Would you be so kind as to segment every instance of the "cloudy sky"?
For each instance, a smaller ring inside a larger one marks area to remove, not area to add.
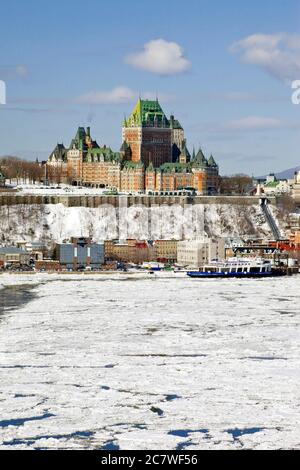
[[[154,0],[150,2],[111,0],[107,2],[96,0],[54,0],[47,2],[32,0],[12,0],[1,6],[0,51],[0,79],[6,83],[6,104],[0,104],[0,155],[11,154],[44,160],[58,141],[68,145],[78,126],[91,126],[93,137],[117,150],[121,144],[121,122],[125,114],[129,114],[139,94],[146,99],[158,96],[167,115],[174,113],[185,129],[190,149],[201,146],[206,153],[213,153],[220,165],[222,174],[241,172],[258,175],[300,165],[300,105],[293,104],[291,82],[300,79],[300,0],[256,0],[241,2],[237,0],[172,0]]]

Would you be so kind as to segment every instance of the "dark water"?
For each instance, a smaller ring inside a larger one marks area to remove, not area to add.
[[[0,290],[0,323],[4,313],[9,311],[13,311],[14,309],[24,305],[31,301],[35,296],[33,290],[36,286],[25,284],[24,285],[14,286],[9,286],[5,288]]]
[[[45,415],[39,416],[34,416],[26,418],[20,418],[16,419],[4,420],[0,421],[0,428],[4,428],[10,426],[17,426],[15,427],[21,426],[25,423],[29,421],[38,421],[49,418],[55,416],[54,414],[48,413],[43,414]]]

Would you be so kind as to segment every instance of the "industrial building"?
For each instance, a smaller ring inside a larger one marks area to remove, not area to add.
[[[62,268],[75,271],[78,270],[89,269],[93,270],[100,269],[104,262],[104,244],[93,243],[90,238],[72,238],[70,242],[66,243],[56,244],[54,252],[54,257],[60,264]]]

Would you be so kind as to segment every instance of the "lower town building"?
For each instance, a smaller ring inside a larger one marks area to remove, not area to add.
[[[129,239],[125,241],[104,241],[105,251],[105,257],[106,261],[117,261],[126,263],[141,264],[144,262],[147,262],[153,259],[153,248],[152,244],[146,241],[142,241],[138,240]]]
[[[176,263],[177,259],[177,249],[178,241],[176,240],[157,240],[153,242],[154,256],[154,260],[158,262],[167,263]]]
[[[261,187],[261,192],[262,192],[267,195],[278,195],[288,193],[292,192],[291,191],[292,185],[292,181],[285,179],[279,179],[274,175],[276,174],[271,174],[269,175],[268,175],[265,182]]]
[[[4,266],[9,265],[14,265],[18,266],[23,265],[29,265],[31,260],[31,254],[17,247],[12,246],[10,247],[0,247],[0,260]]]
[[[88,269],[95,270],[100,268],[104,263],[104,245],[93,243],[90,238],[72,238],[70,243],[55,244],[54,257],[60,264],[64,268],[70,270],[75,270]]]
[[[295,230],[297,231],[293,231],[290,236],[289,241],[291,244],[299,248],[300,248],[300,230]]]
[[[35,262],[35,270],[41,272],[59,272],[63,269],[62,268],[58,260],[42,259],[44,260],[39,260]]]
[[[292,193],[293,197],[299,206],[300,204],[300,171],[295,173],[293,188]]]
[[[22,249],[27,252],[30,253],[31,257],[34,261],[39,261],[43,260],[43,258],[47,256],[48,252],[48,250],[45,244],[41,242],[28,242],[20,241],[22,242],[17,242],[17,247]]]
[[[223,238],[213,239],[204,237],[200,239],[183,241],[178,242],[177,249],[177,263],[182,266],[185,266],[193,268],[199,268],[213,261],[221,260],[225,259],[225,242]]]
[[[106,262],[115,260],[116,261],[127,263],[141,264],[145,262],[157,261],[163,263],[175,263],[177,259],[177,240],[160,240],[150,241],[129,239],[125,241],[112,241],[108,240],[104,242],[105,250],[105,256]]]

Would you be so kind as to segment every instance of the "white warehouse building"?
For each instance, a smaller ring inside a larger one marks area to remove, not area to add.
[[[193,268],[199,268],[214,261],[219,261],[225,259],[225,240],[222,238],[215,238],[213,239],[204,237],[200,239],[190,240],[178,242],[177,247],[177,263],[182,266]]]

